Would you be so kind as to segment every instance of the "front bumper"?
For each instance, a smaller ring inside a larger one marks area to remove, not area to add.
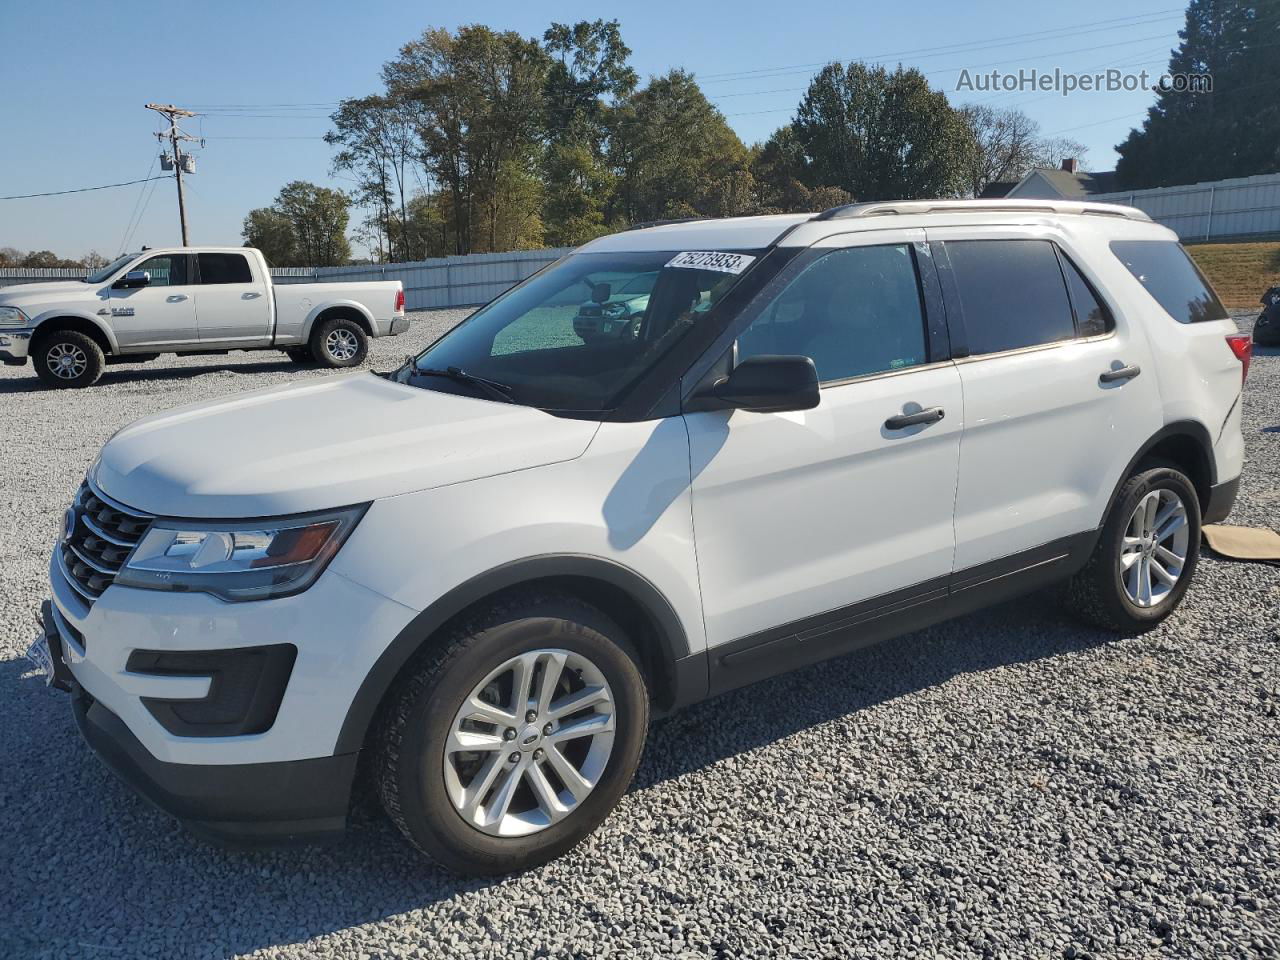
[[[16,329],[0,328],[0,361],[7,365],[24,365],[28,357],[33,328],[22,328]]]
[[[76,684],[72,696],[72,708],[79,731],[105,764],[129,786],[164,812],[179,819],[192,833],[215,842],[236,846],[286,842],[314,842],[339,836],[345,829],[357,758],[357,753],[284,762],[208,766],[163,762],[152,756],[122,720]]]

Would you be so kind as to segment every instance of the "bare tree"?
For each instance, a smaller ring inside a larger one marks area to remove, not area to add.
[[[1080,160],[1087,149],[1082,144],[1063,138],[1044,138],[1039,135],[1039,124],[1021,111],[971,104],[961,110],[969,128],[971,141],[968,168],[968,188],[977,197],[990,183],[1019,180],[1035,167],[1057,167],[1062,158],[1073,157]]]

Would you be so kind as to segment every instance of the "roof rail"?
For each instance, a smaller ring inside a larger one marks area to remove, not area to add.
[[[707,220],[712,218],[697,216],[688,217],[656,220],[641,222],[633,224],[625,228],[626,231],[630,231],[675,224]]]
[[[916,200],[854,203],[831,208],[813,217],[817,221],[909,214],[940,213],[1011,213],[1015,212],[1110,216],[1139,221],[1151,222],[1149,215],[1134,207],[1111,204],[1061,200],[960,199],[956,200]]]

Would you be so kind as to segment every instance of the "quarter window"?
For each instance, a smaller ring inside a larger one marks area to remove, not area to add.
[[[1228,315],[1219,299],[1181,245],[1173,241],[1113,241],[1110,246],[1113,252],[1156,301],[1180,324],[1225,319]]]
[[[1093,290],[1072,262],[1064,256],[1061,257],[1063,271],[1066,277],[1075,316],[1077,335],[1082,338],[1102,335],[1113,329],[1114,324],[1109,312],[1097,297]]]
[[[198,253],[198,259],[201,285],[252,283],[252,277],[246,256],[238,254],[216,253]]]
[[[963,324],[970,356],[987,354],[1074,339],[1075,331],[1073,316],[1057,255],[1052,242],[1041,240],[969,240],[947,242],[946,246],[963,312]]]
[[[183,254],[173,256],[157,256],[144,261],[142,265],[133,269],[147,272],[150,276],[149,286],[161,287],[187,285],[188,281],[188,257]]]
[[[831,252],[805,264],[738,338],[738,359],[762,355],[802,355],[812,358],[822,383],[916,366],[927,362],[924,315],[912,252],[906,244],[847,248]]]

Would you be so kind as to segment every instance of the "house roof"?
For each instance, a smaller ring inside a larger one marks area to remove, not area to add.
[[[978,199],[1002,199],[1006,197],[1013,188],[1017,185],[1019,181],[996,181],[988,184],[978,196]]]
[[[1115,171],[1089,172],[1070,172],[1055,168],[1034,168],[1005,195],[1011,197],[1028,197],[1051,198],[1055,196],[1064,199],[1084,199],[1095,195],[1113,192],[1116,188]]]

